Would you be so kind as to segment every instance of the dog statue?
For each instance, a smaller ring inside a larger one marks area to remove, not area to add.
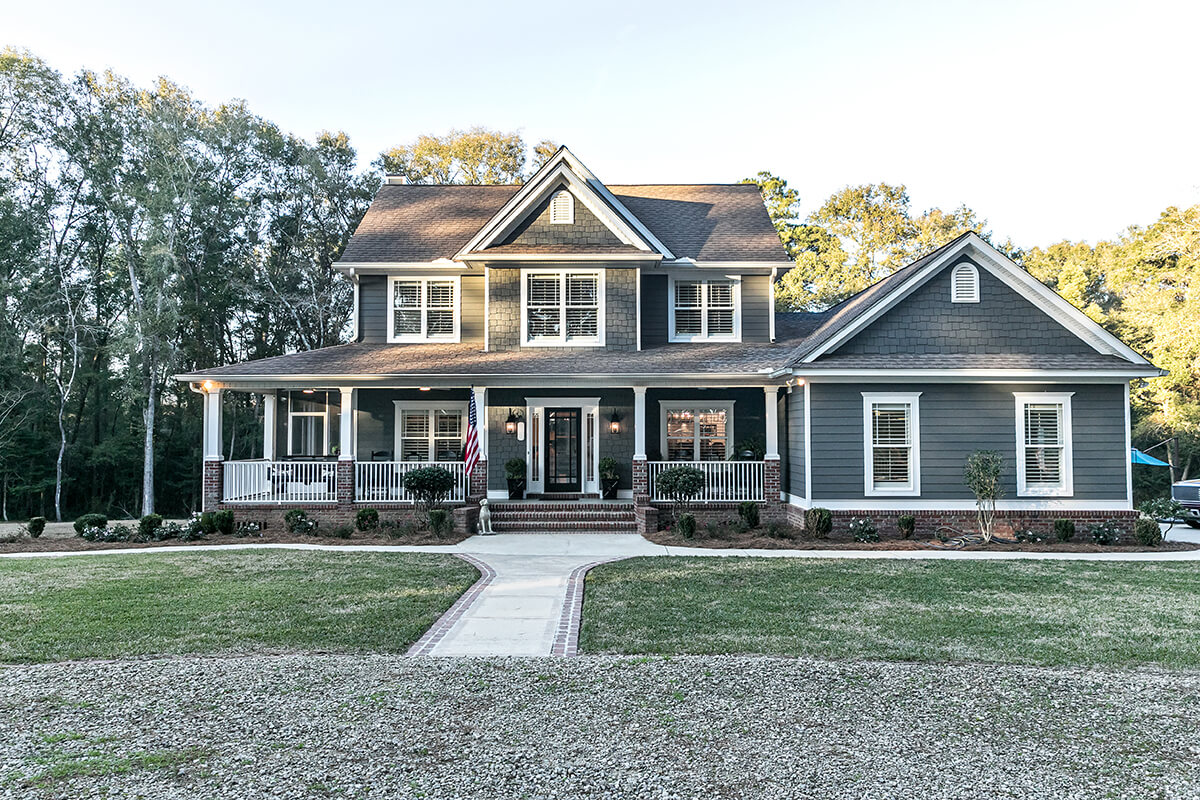
[[[478,520],[478,533],[481,535],[492,535],[494,532],[492,528],[491,513],[488,507],[488,500],[485,498],[480,500],[480,508]]]

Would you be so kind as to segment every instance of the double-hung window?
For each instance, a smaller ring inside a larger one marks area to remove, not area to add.
[[[430,408],[427,404],[396,401],[396,428],[395,443],[396,459],[405,462],[462,461],[466,424],[466,406],[461,404],[445,404]]]
[[[661,403],[662,450],[667,461],[724,461],[731,455],[733,409],[733,403],[705,404],[681,403]]]
[[[919,393],[873,393],[863,392],[864,423],[864,455],[865,495],[870,496],[920,496]]]
[[[425,278],[399,276],[389,279],[389,302],[388,341],[393,342],[421,342],[432,341],[455,342],[459,341],[459,313],[458,309],[459,277]]]
[[[601,270],[562,270],[556,271],[522,270],[522,341],[528,345],[592,346],[604,344],[604,276]]]
[[[738,308],[740,281],[730,278],[716,279],[674,279],[671,283],[670,300],[670,341],[735,340],[740,340],[740,316]]]
[[[1069,496],[1073,494],[1071,430],[1071,393],[1014,393],[1016,404],[1017,462],[1018,496]]]
[[[287,452],[288,456],[311,457],[329,456],[334,449],[338,434],[339,410],[331,398],[335,393],[321,391],[317,392],[290,392],[285,396],[288,437],[287,442]]]

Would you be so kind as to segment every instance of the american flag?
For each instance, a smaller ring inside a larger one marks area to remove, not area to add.
[[[479,460],[480,456],[477,426],[477,410],[474,390],[470,391],[464,458],[466,475],[470,476]]]

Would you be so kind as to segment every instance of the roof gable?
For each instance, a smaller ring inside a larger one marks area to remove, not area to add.
[[[981,280],[986,272],[1046,317],[1085,344],[1092,352],[1116,356],[1137,365],[1150,365],[1147,360],[971,231],[957,238],[943,247],[903,268],[831,310],[828,319],[796,350],[790,363],[796,365],[812,363],[825,356],[834,353],[912,295],[933,278],[954,265],[968,259],[980,268]],[[906,324],[926,326],[928,321],[909,319]]]
[[[561,147],[479,230],[457,254],[456,258],[482,258],[489,248],[511,242],[509,237],[531,218],[535,219],[543,207],[557,191],[569,191],[578,206],[582,206],[611,233],[620,245],[626,245],[651,256],[674,259],[673,253],[639,220],[565,147]]]

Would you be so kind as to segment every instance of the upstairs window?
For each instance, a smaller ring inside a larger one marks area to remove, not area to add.
[[[864,453],[865,495],[870,496],[920,496],[920,482],[919,393],[862,393],[864,404]]]
[[[603,344],[603,297],[604,287],[603,272],[598,270],[585,271],[571,270],[552,271],[522,270],[522,289],[524,313],[522,319],[522,342],[527,345],[594,346]]]
[[[952,303],[980,303],[979,278],[978,269],[973,265],[965,262],[954,267],[951,275]]]
[[[550,223],[555,224],[574,224],[574,197],[568,190],[560,190],[553,195],[550,205]]]
[[[734,340],[740,340],[739,281],[732,279],[676,279],[671,282],[670,311],[670,341]]]
[[[389,316],[388,341],[393,342],[415,342],[434,341],[455,342],[459,341],[459,318],[458,307],[459,281],[458,277],[442,278],[424,278],[392,277],[389,283]]]
[[[1016,400],[1017,432],[1017,479],[1019,496],[1068,496],[1073,495],[1071,431],[1071,393],[1014,393]]]

